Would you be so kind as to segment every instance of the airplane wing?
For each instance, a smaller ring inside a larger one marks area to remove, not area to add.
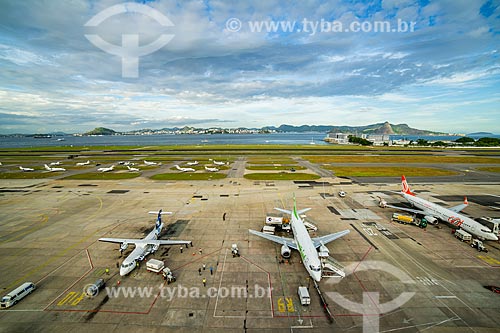
[[[453,211],[457,213],[464,209],[464,208],[468,206],[467,204],[461,204],[456,206],[450,207],[448,209]]]
[[[464,208],[468,206],[468,202],[467,197],[464,197],[464,202],[462,204],[448,208],[448,209],[453,211],[457,213],[464,209]]]
[[[312,238],[315,247],[317,248],[323,244],[324,245],[328,243],[346,235],[351,231],[349,230],[344,230],[339,232],[319,237]]]
[[[396,209],[410,212],[416,214],[425,214],[425,212],[421,210],[408,208],[395,206],[387,204],[385,207],[388,207]]]
[[[139,245],[172,245],[191,244],[191,241],[175,240],[155,240],[133,239],[111,238],[100,238],[99,241],[115,243],[123,243]]]
[[[297,246],[294,240],[290,238],[281,237],[273,235],[267,234],[253,230],[249,229],[250,233],[255,235],[277,243],[283,245],[287,244],[286,245],[290,248],[297,250]]]

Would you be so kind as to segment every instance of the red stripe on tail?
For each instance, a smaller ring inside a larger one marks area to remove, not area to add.
[[[404,175],[402,175],[402,192],[410,195],[415,196],[415,195],[411,190],[408,184]]]

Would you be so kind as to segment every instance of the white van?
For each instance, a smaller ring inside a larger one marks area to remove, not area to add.
[[[310,296],[308,290],[305,286],[299,286],[298,289],[298,295],[302,306],[311,304],[310,303]]]
[[[36,289],[35,285],[31,282],[26,282],[6,295],[1,299],[0,306],[2,308],[8,308],[14,305],[22,299],[29,294],[30,294]]]

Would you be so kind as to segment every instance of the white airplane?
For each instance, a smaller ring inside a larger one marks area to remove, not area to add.
[[[35,170],[32,168],[25,168],[21,166],[19,166],[19,169],[25,172],[30,172]]]
[[[199,164],[198,161],[193,161],[191,162],[187,162],[186,164],[190,166],[198,165]]]
[[[140,169],[133,167],[131,167],[127,165],[128,170],[134,172],[139,172],[140,170]]]
[[[182,172],[195,172],[195,169],[193,168],[188,168],[180,167],[177,165],[175,165],[176,169]]]
[[[464,203],[450,208],[446,208],[418,197],[412,192],[408,184],[404,175],[402,177],[402,189],[401,193],[408,202],[418,209],[414,209],[399,207],[387,204],[386,200],[380,199],[379,206],[383,208],[388,207],[410,212],[415,214],[422,215],[430,223],[437,224],[439,220],[447,222],[472,234],[483,240],[498,240],[498,238],[489,228],[470,218],[458,213],[469,205],[466,197]]]
[[[291,220],[290,224],[292,229],[294,238],[281,237],[260,232],[253,230],[249,230],[249,232],[260,237],[273,241],[282,245],[281,250],[281,254],[283,258],[289,258],[291,254],[290,248],[299,251],[303,263],[310,276],[316,281],[319,282],[322,276],[321,267],[321,262],[318,253],[316,249],[319,248],[321,252],[329,252],[325,245],[330,242],[344,236],[350,232],[349,230],[345,230],[335,233],[319,237],[311,238],[300,215],[311,209],[308,208],[297,211],[296,207],[295,196],[294,201],[293,211],[276,208],[274,209],[291,215]]]
[[[54,166],[61,165],[61,162],[59,161],[57,162],[52,162],[51,161],[50,166]]]
[[[76,163],[76,166],[83,166],[88,165],[90,164],[90,160],[85,161],[87,162],[82,162]]]
[[[205,166],[205,170],[206,170],[210,172],[216,172],[221,171],[217,168],[213,167],[209,167]]]
[[[225,162],[221,162],[223,161],[219,162],[215,160],[213,160],[213,164],[221,166],[221,165],[225,165],[227,163]]]
[[[58,168],[52,168],[50,167],[46,164],[44,164],[45,169],[48,171],[53,172],[66,171],[66,169],[65,168],[61,168],[57,167]]]
[[[97,169],[97,171],[104,172],[106,172],[113,171],[114,167],[114,165],[113,165],[109,167],[102,167]]]
[[[158,165],[158,163],[154,162],[149,162],[145,160],[144,159],[144,164],[151,166],[154,165]]]
[[[136,248],[125,258],[120,267],[120,275],[124,276],[130,273],[137,265],[137,261],[142,261],[148,254],[153,253],[158,250],[159,246],[164,245],[175,245],[192,244],[192,241],[172,240],[159,240],[158,238],[162,228],[163,224],[161,220],[162,210],[159,210],[155,227],[145,238],[141,239],[113,238],[100,238],[98,241],[116,243],[121,243],[120,248],[120,253],[127,249],[129,243],[134,244]]]

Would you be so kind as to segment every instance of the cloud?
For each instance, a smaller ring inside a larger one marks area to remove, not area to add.
[[[426,127],[419,113],[442,107],[456,115],[444,123],[427,119],[432,126],[439,122],[442,130],[475,125],[466,116],[480,107],[491,122],[477,121],[477,130],[492,130],[500,115],[493,101],[486,103],[499,84],[497,22],[499,8],[478,2],[445,0],[426,2],[384,0],[380,3],[355,3],[344,1],[284,3],[279,1],[256,2],[186,1],[179,5],[168,0],[148,1],[147,5],[164,13],[175,25],[164,29],[147,16],[130,13],[117,15],[95,28],[84,27],[85,22],[102,10],[121,1],[115,0],[94,1],[77,0],[69,2],[47,2],[29,1],[0,3],[0,67],[0,110],[5,113],[0,126],[0,132],[33,131],[38,128],[86,130],[96,126],[116,127],[121,130],[163,124],[211,126],[215,124],[242,126],[280,125],[285,119],[289,123],[362,123],[392,119],[398,123],[410,118]],[[338,20],[342,22],[387,20],[395,25],[400,20],[416,21],[416,31],[412,33],[317,33],[251,32],[247,26],[250,20],[292,20],[299,24],[303,18],[329,21]],[[96,48],[83,36],[89,32],[98,34],[109,42],[120,45],[122,33],[139,33],[141,45],[154,41],[162,31],[175,34],[174,39],[160,50],[139,59],[139,79],[121,78],[121,59]],[[237,34],[227,30],[225,24],[229,18],[238,18],[244,25]],[[418,104],[425,100],[425,110]]]

